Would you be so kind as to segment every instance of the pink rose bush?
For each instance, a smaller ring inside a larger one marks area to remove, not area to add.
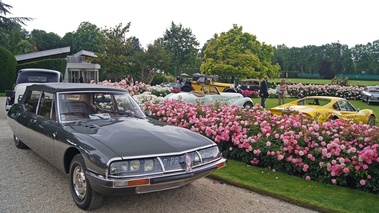
[[[373,193],[379,193],[379,156],[378,151],[379,127],[339,120],[334,120],[320,124],[314,120],[305,118],[302,114],[278,116],[263,108],[258,104],[249,110],[235,106],[229,106],[217,104],[205,106],[177,101],[154,97],[152,93],[158,89],[141,83],[136,85],[127,85],[122,82],[112,83],[104,80],[101,84],[124,88],[131,92],[143,108],[152,112],[152,117],[166,123],[186,128],[199,133],[215,141],[226,158],[242,161],[250,165],[269,168],[273,170],[301,177],[305,179],[362,190]],[[347,88],[340,89],[329,86],[308,85],[307,87],[299,87],[293,85],[292,91],[296,90],[303,95],[327,95],[327,92],[334,91],[343,94],[347,94]],[[357,88],[350,88],[350,92],[358,90]],[[318,90],[317,94],[309,92]]]
[[[288,87],[288,93],[291,97],[302,98],[308,96],[331,96],[340,97],[351,100],[356,100],[361,98],[361,91],[365,88],[361,86],[343,86],[335,84],[331,84],[317,85],[313,84],[305,85],[301,83],[297,83],[299,84],[289,84]]]
[[[250,110],[234,106],[230,107],[225,105],[217,106],[204,106],[170,100],[155,104],[145,102],[146,108],[152,112],[152,117],[169,124],[183,127],[202,134],[218,143],[219,147],[225,157],[245,162],[251,165],[271,168],[278,171],[316,181],[359,189],[375,193],[379,192],[379,159],[378,150],[379,130],[377,126],[371,127],[363,123],[358,124],[337,120],[320,124],[313,120],[306,119],[302,114],[294,116],[290,115],[279,116],[273,115],[259,105]]]

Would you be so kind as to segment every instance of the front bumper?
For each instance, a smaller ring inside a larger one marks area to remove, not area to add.
[[[114,178],[110,179],[107,179],[102,176],[95,175],[94,173],[87,172],[87,177],[93,190],[101,194],[106,195],[138,194],[167,190],[171,189],[178,188],[191,183],[198,179],[206,176],[210,174],[214,171],[225,166],[226,165],[226,161],[225,157],[211,163],[192,170],[191,172],[178,172],[153,176],[144,177],[129,179],[122,178],[118,179]],[[138,183],[139,181],[144,183],[139,185],[133,183]]]

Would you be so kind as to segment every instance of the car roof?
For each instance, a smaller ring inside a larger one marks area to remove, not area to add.
[[[26,72],[41,72],[56,73],[62,73],[56,70],[47,69],[37,68],[24,68],[26,69],[21,69],[17,72],[19,73]]]
[[[58,92],[67,92],[74,91],[78,92],[85,91],[102,91],[123,92],[129,92],[125,89],[117,88],[109,86],[95,84],[77,83],[44,83],[40,84],[33,84],[27,87],[27,89],[32,90],[41,90],[53,93]]]

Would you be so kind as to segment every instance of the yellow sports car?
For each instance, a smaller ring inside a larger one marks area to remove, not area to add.
[[[369,109],[356,110],[352,104],[347,100],[343,98],[336,97],[322,96],[311,96],[303,98],[269,109],[271,113],[279,115],[290,114],[294,114],[303,113],[306,117],[311,118],[311,117],[316,118],[319,122],[324,122],[331,119],[342,119],[351,120],[357,123],[362,122],[371,125],[375,125],[376,115],[374,111]]]

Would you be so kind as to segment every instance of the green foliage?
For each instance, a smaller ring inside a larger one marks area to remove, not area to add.
[[[158,85],[165,82],[175,82],[176,80],[177,79],[173,76],[164,74],[157,74],[151,83],[151,85]]]
[[[8,90],[12,89],[16,78],[16,67],[17,63],[16,59],[12,53],[4,47],[0,46],[0,91],[3,92],[6,90]]]
[[[105,51],[98,53],[97,58],[92,60],[93,63],[97,63],[102,66],[99,75],[99,80],[109,80],[118,81],[126,77],[127,73],[128,75],[129,65],[128,52],[134,48],[127,39],[126,35],[129,31],[130,23],[125,26],[121,23],[114,27],[107,28],[102,30],[101,34],[102,41],[99,43],[102,43]]]
[[[74,53],[78,52],[82,50],[85,50],[97,53],[104,53],[103,35],[100,29],[96,25],[92,24],[89,22],[82,22],[76,31],[73,36],[72,46],[72,50]]]
[[[47,31],[41,30],[33,30],[31,33],[31,39],[36,43],[36,47],[38,51],[48,50],[50,49],[54,49],[57,47],[60,40],[61,39],[60,36],[55,33],[50,32],[50,33],[45,32]]]
[[[164,71],[168,68],[170,60],[171,60],[170,55],[164,48],[160,43],[156,43],[148,45],[148,46],[146,51],[140,51],[130,57],[131,66],[138,70],[138,74],[140,81],[149,84],[152,82],[156,75]]]
[[[170,74],[176,76],[180,74],[183,70],[183,68],[188,67],[192,67],[195,65],[198,51],[199,43],[195,36],[190,28],[183,28],[181,24],[177,25],[173,22],[171,24],[171,28],[165,32],[163,38],[158,39],[157,42],[163,44],[164,48],[172,55],[172,65],[171,63],[172,68]]]
[[[229,79],[230,82],[233,82],[235,78],[262,78],[267,75],[271,77],[276,77],[280,68],[278,64],[272,64],[272,58],[274,55],[274,48],[258,41],[254,35],[242,32],[242,27],[238,27],[237,25],[233,25],[233,28],[226,32],[221,33],[220,35],[216,34],[214,36],[209,42],[204,52],[204,62],[200,68],[201,72],[206,74],[219,75],[221,79]]]

